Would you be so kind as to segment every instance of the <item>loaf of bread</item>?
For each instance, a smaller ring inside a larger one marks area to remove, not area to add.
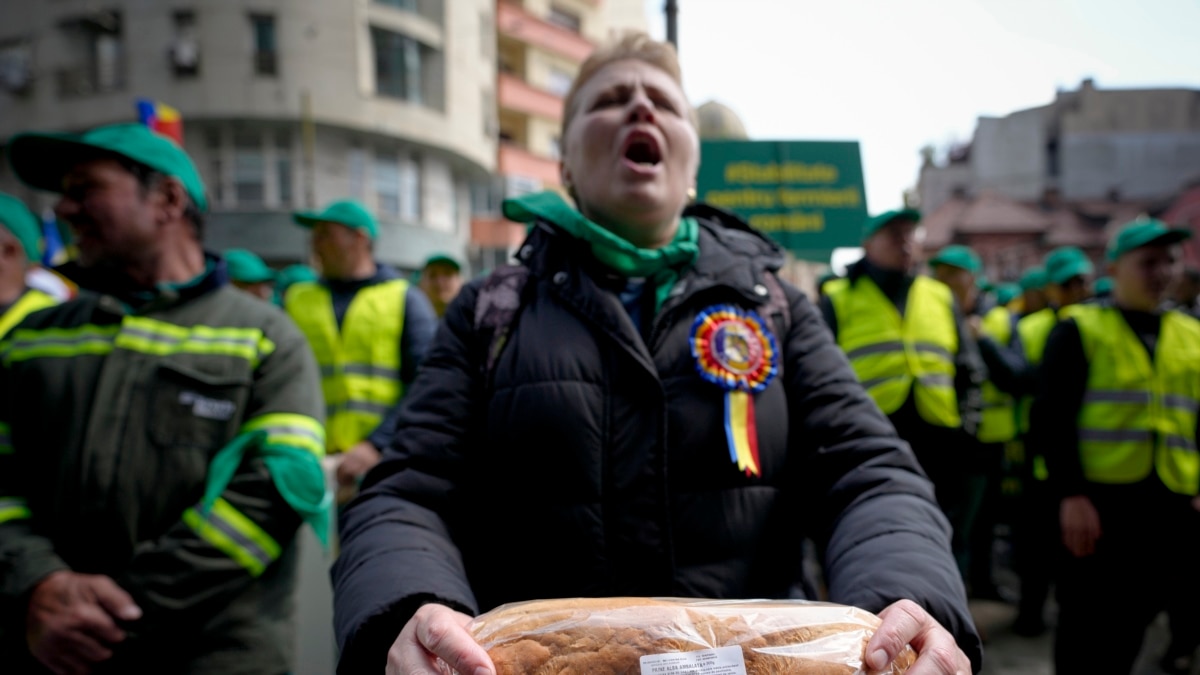
[[[724,601],[630,598],[539,600],[505,605],[478,617],[472,625],[472,634],[494,660],[498,675],[729,675],[849,675],[866,672],[863,663],[864,648],[881,621],[873,613],[837,604],[797,601]],[[911,649],[906,649],[889,673],[902,674],[916,658]],[[657,655],[710,651],[681,658]],[[728,662],[739,659],[736,648],[740,648],[741,669]]]

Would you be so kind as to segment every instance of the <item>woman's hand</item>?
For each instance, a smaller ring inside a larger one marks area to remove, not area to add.
[[[443,675],[437,664],[439,658],[461,675],[495,675],[495,668],[486,651],[474,641],[467,629],[473,618],[439,604],[428,604],[421,607],[403,629],[388,653],[386,671],[387,675]]]
[[[911,645],[919,657],[906,675],[969,675],[973,672],[969,659],[957,645],[954,637],[920,606],[909,600],[899,600],[878,613],[882,621],[866,648],[866,665],[876,671],[886,669],[907,645]]]

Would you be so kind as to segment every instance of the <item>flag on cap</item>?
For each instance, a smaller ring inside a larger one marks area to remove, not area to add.
[[[165,104],[147,99],[137,99],[137,108],[140,123],[160,134],[172,139],[181,146],[183,145],[183,134],[182,119],[178,110]]]

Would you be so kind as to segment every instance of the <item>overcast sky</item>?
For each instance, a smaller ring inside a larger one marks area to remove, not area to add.
[[[857,140],[861,143],[868,201],[872,213],[900,206],[903,190],[916,184],[920,147],[930,144],[940,148],[955,140],[969,140],[978,116],[998,116],[1051,102],[1057,89],[1076,89],[1084,78],[1093,77],[1098,88],[1200,87],[1200,0],[679,0],[679,43],[687,95],[697,104],[716,98],[741,116],[753,140]],[[665,40],[663,0],[645,0],[652,35]]]

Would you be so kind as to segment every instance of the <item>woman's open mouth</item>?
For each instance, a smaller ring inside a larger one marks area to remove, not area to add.
[[[622,154],[625,166],[641,174],[655,173],[662,161],[662,154],[658,143],[653,135],[643,132],[633,132],[626,138]]]

